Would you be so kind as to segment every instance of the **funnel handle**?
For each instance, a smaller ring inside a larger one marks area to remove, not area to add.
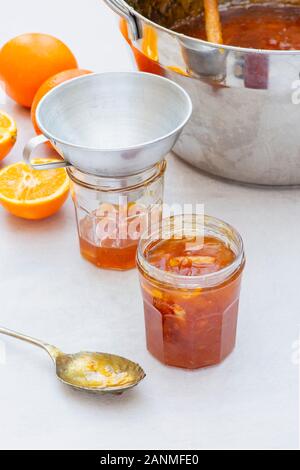
[[[132,36],[133,41],[136,41],[142,38],[142,34],[139,27],[138,21],[133,12],[123,0],[104,0],[105,3],[116,13],[122,17],[128,22]]]
[[[24,148],[23,153],[23,158],[26,163],[36,170],[44,170],[55,169],[65,167],[69,165],[66,161],[60,161],[42,164],[38,164],[32,163],[31,158],[32,154],[38,146],[45,143],[51,141],[43,135],[38,135],[29,141]]]

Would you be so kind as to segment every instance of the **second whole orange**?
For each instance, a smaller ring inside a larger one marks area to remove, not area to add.
[[[6,94],[22,106],[31,107],[33,99],[40,86],[51,76],[64,70],[77,68],[77,62],[71,50],[60,40],[50,35],[37,33],[32,33],[21,35],[8,41],[2,48],[0,52],[0,79],[4,82]]]

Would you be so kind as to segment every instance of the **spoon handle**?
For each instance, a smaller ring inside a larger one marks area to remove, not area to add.
[[[57,348],[32,337],[10,330],[6,328],[0,327],[0,334],[3,334],[32,344],[46,350],[53,360],[55,362],[56,358],[62,353]]]

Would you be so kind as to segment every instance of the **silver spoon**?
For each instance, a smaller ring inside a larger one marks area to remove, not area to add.
[[[30,343],[47,351],[56,366],[56,376],[60,381],[74,389],[96,393],[107,393],[120,394],[127,390],[136,386],[146,375],[142,368],[137,364],[123,357],[105,353],[93,352],[81,352],[74,354],[65,354],[56,347],[31,337],[0,327],[0,334],[7,335]]]

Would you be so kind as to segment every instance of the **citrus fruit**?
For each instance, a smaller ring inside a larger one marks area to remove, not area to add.
[[[26,107],[30,107],[34,97],[39,88],[47,79],[55,74],[64,70],[76,68],[77,64],[75,57],[67,46],[58,39],[50,35],[35,33],[24,34],[10,40],[3,46],[0,52],[0,78],[5,84],[5,90],[8,95],[18,103]]]
[[[69,192],[69,179],[65,169],[62,168],[51,170],[38,171],[33,169],[23,162],[18,163],[7,166],[0,171],[0,202],[4,208],[16,216],[28,219],[41,219],[52,215],[58,211],[66,200]],[[55,161],[55,159],[35,159],[34,163]]]
[[[36,120],[35,113],[36,115],[36,109],[42,97],[55,87],[60,84],[64,82],[73,78],[77,77],[91,73],[91,72],[86,70],[80,69],[70,69],[72,70],[67,70],[54,75],[45,81],[41,86],[37,92],[34,98],[31,109],[31,117],[33,125],[35,129],[38,134],[40,133]]]
[[[0,161],[7,155],[14,145],[16,141],[17,135],[17,129],[16,124],[12,117],[11,117],[5,112],[0,110]]]

